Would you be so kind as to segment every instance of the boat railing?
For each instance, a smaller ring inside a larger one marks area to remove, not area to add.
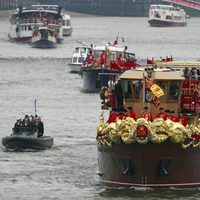
[[[17,23],[22,24],[32,24],[43,23],[56,25],[60,26],[61,24],[61,20],[47,19],[43,20],[45,19],[37,18],[30,18],[26,19],[19,19],[13,20],[12,19],[11,24],[19,24]]]

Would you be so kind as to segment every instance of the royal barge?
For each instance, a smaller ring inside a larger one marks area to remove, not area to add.
[[[103,185],[113,187],[124,187],[128,188],[132,187],[155,188],[166,188],[170,189],[175,188],[200,188],[200,120],[199,116],[200,108],[200,86],[199,75],[200,62],[181,62],[171,61],[169,62],[159,62],[155,63],[151,66],[142,67],[132,70],[125,71],[120,77],[120,81],[122,88],[124,105],[123,109],[116,109],[117,102],[113,103],[113,96],[116,91],[108,88],[104,90],[101,96],[103,100],[102,105],[102,109],[110,109],[109,119],[105,121],[103,115],[100,116],[96,137],[98,149],[99,176]]]

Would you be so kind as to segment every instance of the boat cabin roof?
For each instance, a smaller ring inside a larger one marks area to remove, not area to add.
[[[107,48],[112,51],[119,52],[124,52],[124,48],[122,47],[107,45],[109,46],[106,45],[104,46],[94,46],[93,49],[95,51],[99,51],[97,50],[101,51],[105,51],[106,47]]]
[[[169,69],[155,69],[152,71],[152,75],[154,79],[159,80],[183,80],[185,79],[183,75],[183,71],[177,71],[173,70],[173,71]],[[120,79],[137,79],[135,80],[143,79],[145,73],[145,69],[149,69],[147,68],[139,68],[141,69],[132,70],[128,70],[123,73],[120,77]]]
[[[70,20],[71,19],[70,15],[66,14],[62,14],[63,21],[64,20]]]
[[[194,67],[196,68],[200,68],[200,61],[175,61],[167,62],[159,61],[155,61],[154,64],[155,67],[164,68],[183,68],[187,67],[190,68]]]

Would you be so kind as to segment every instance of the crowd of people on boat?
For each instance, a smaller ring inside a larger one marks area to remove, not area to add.
[[[119,53],[119,55],[114,59],[108,59],[109,55],[112,55],[112,53],[110,50],[104,51],[103,49],[99,55],[99,59],[95,59],[94,53],[91,49],[88,53],[83,65],[86,66],[103,67],[101,68],[108,67],[113,70],[121,70],[134,68],[138,66],[139,66],[136,62],[135,55],[133,54],[129,54],[125,52],[123,53]]]
[[[134,108],[130,106],[128,107],[122,111],[118,112],[120,111],[115,110],[111,111],[107,122],[109,123],[116,122],[117,119],[121,119],[122,120],[127,118],[128,117],[132,118],[137,121],[137,117],[139,118],[143,118],[150,122],[153,122],[153,116],[148,107],[146,106],[144,107],[142,112],[140,116],[137,116],[136,114],[133,109]],[[163,120],[167,120],[169,119],[174,122],[180,122],[183,126],[187,126],[188,122],[187,118],[183,113],[179,113],[177,116],[173,110],[170,111],[169,109],[166,110],[162,107],[161,107],[155,117],[155,119],[158,118],[162,118]]]
[[[40,117],[36,115],[34,116],[30,115],[32,116],[24,115],[26,116],[22,119],[17,119],[17,120],[14,125],[13,131],[13,135],[22,135],[22,133],[26,133],[28,135],[37,135],[37,137],[42,137],[44,133],[44,127],[43,122],[42,122]]]

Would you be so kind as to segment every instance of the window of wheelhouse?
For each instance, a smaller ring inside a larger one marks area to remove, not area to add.
[[[168,100],[178,100],[179,94],[180,93],[181,81],[174,80],[170,80],[172,81],[169,81],[169,87]]]
[[[180,90],[181,82],[180,80],[155,80],[154,83],[156,83],[163,91],[164,93],[165,94],[158,99],[162,102],[173,101],[178,101],[179,94]]]
[[[123,80],[123,89],[124,91],[125,99],[140,100],[142,101],[143,97],[143,80],[139,79],[138,80],[136,79],[132,80],[134,79],[125,79],[127,80]]]

